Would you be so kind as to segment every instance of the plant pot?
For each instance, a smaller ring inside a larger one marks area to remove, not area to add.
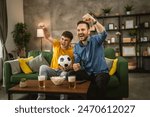
[[[25,81],[20,81],[19,86],[22,88],[27,87],[27,82]]]
[[[108,13],[103,14],[106,16],[107,16],[110,14]]]
[[[126,11],[126,14],[129,15],[131,14],[131,11]]]

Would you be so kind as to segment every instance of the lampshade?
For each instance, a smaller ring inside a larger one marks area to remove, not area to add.
[[[41,28],[37,29],[37,37],[44,37],[44,34],[43,29],[39,29]]]

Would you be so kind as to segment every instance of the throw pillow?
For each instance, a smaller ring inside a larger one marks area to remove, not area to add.
[[[114,59],[112,67],[109,72],[109,75],[113,75],[116,71],[117,69],[117,65],[118,59]]]
[[[105,57],[106,63],[108,67],[109,71],[110,71],[111,68],[113,63],[114,59],[110,59]]]
[[[16,59],[14,60],[8,61],[10,64],[12,72],[12,74],[17,74],[21,72],[21,71],[18,59]]]
[[[29,65],[33,72],[38,72],[41,65],[48,65],[49,66],[48,62],[46,60],[42,55],[41,53],[40,55],[36,57],[29,61],[28,60],[28,65]]]
[[[118,59],[116,58],[117,59],[113,59],[105,58],[109,71],[109,75],[111,76],[114,75],[117,69],[117,65]]]
[[[32,57],[28,57],[30,58],[22,58],[18,59],[18,60],[20,64],[21,69],[25,74],[29,74],[33,72],[32,71],[28,65],[27,64],[28,61],[34,58]]]

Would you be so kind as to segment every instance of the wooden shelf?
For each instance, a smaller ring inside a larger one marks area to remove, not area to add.
[[[107,45],[118,45],[120,43],[104,43]]]
[[[115,34],[117,31],[121,33],[121,34],[118,38],[117,42],[113,43],[109,43],[105,42],[104,45],[113,47],[115,49],[120,49],[116,51],[119,51],[121,56],[123,55],[123,46],[134,46],[135,48],[135,56],[122,56],[128,59],[130,59],[134,58],[137,62],[138,68],[137,66],[136,70],[131,70],[136,72],[136,71],[140,72],[140,70],[147,71],[145,70],[144,69],[144,65],[142,64],[147,58],[149,61],[150,57],[150,56],[138,56],[143,54],[143,50],[145,50],[145,48],[150,47],[150,21],[149,23],[150,17],[150,13],[138,13],[136,14],[132,14],[128,15],[124,14],[116,15],[103,16],[97,17],[97,20],[100,20],[105,27],[108,28],[108,24],[114,24],[112,25],[117,26],[117,29],[115,29],[107,30],[107,31],[109,35],[108,39],[112,40],[110,39],[113,38],[111,37],[116,38],[116,34]],[[135,39],[137,39],[133,42],[123,42],[123,38],[132,38],[129,35],[130,30],[136,30],[136,35]],[[133,28],[126,28],[126,21],[129,20],[133,20]],[[141,42],[141,37],[148,37],[146,42]],[[148,22],[148,27],[144,27],[143,23]],[[124,28],[121,27],[124,25]],[[150,65],[148,68],[149,69]],[[138,27],[135,27],[136,26]]]
[[[146,16],[150,15],[150,13],[137,13],[139,14],[135,14],[125,15],[127,14],[114,15],[102,16],[96,17],[97,19],[102,18],[114,18],[125,17],[129,17],[142,16]]]
[[[120,44],[127,45],[136,44],[136,42],[123,42]]]

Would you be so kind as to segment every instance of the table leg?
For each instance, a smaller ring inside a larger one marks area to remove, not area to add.
[[[8,100],[12,100],[13,98],[13,97],[12,93],[8,92]]]

